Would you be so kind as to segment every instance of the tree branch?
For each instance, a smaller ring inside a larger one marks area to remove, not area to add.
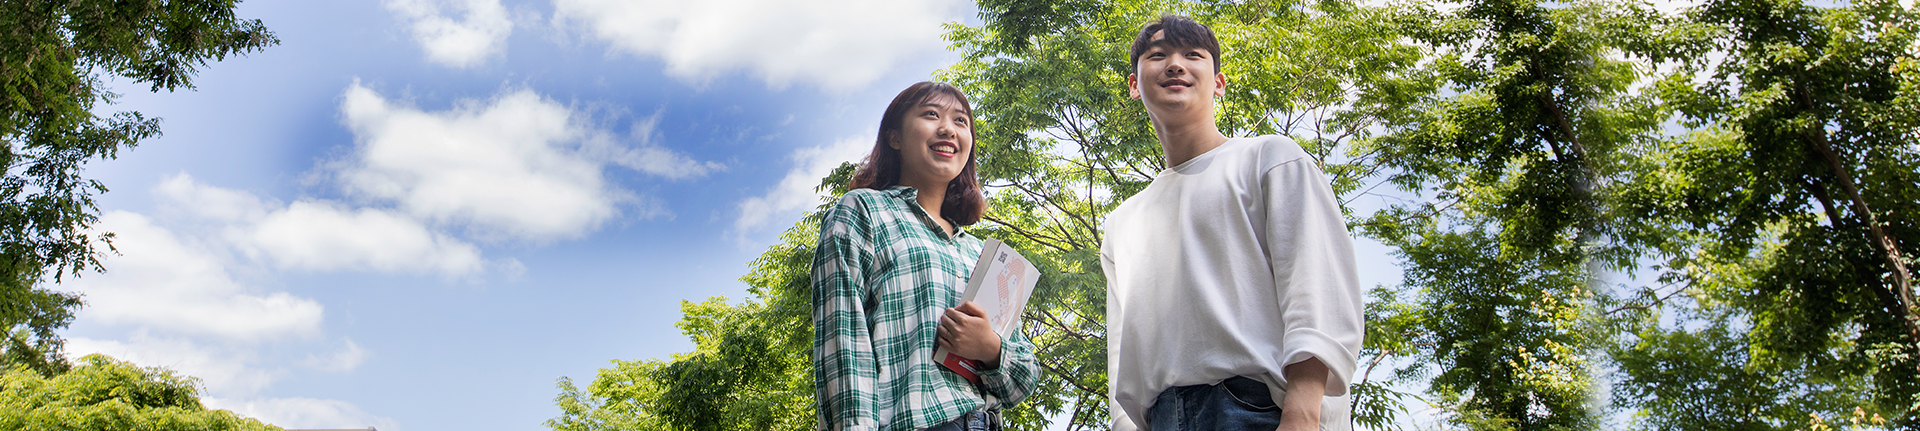
[[[1814,130],[1801,132],[1806,141],[1825,163],[1851,201],[1855,214],[1866,227],[1870,242],[1886,261],[1891,273],[1892,289],[1897,300],[1890,307],[1900,314],[1907,327],[1910,336],[1916,343],[1920,343],[1920,309],[1916,309],[1911,284],[1910,275],[1896,243],[1886,234],[1876,216],[1864,199],[1859,189],[1840,157],[1830,144],[1823,127],[1816,126]],[[1797,93],[1801,107],[1808,112],[1814,109],[1811,94],[1802,80],[1796,80]]]
[[[1073,249],[1063,247],[1055,243],[1055,241],[1065,241],[1071,245],[1072,241],[1055,238],[1042,234],[1032,233],[1014,224],[990,215],[983,215],[982,218],[1013,230],[1017,234],[1021,235],[1029,240],[1063,252],[1069,252]]]

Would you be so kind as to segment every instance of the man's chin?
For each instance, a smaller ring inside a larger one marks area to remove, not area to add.
[[[1147,107],[1151,110],[1166,113],[1182,113],[1197,106],[1196,104],[1186,98],[1176,97],[1169,97],[1167,98],[1158,98],[1148,99]]]

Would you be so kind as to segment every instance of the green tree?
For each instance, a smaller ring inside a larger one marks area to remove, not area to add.
[[[24,365],[14,365],[0,375],[0,429],[17,430],[94,430],[103,431],[140,430],[277,431],[281,429],[222,410],[207,410],[199,401],[198,380],[155,367],[144,368],[97,354],[82,357],[79,364],[58,375],[46,377]]]
[[[719,296],[700,302],[682,302],[683,319],[675,325],[696,344],[693,352],[673,355],[669,360],[615,360],[613,368],[601,369],[584,391],[564,376],[557,383],[562,394],[555,399],[563,414],[545,424],[558,431],[584,431],[653,429],[712,430],[809,430],[816,424],[811,358],[813,345],[811,265],[822,208],[804,215],[801,221],[780,236],[781,241],[749,264],[749,273],[739,280],[746,283],[753,298],[735,306]],[[854,167],[848,163],[824,180],[819,189],[842,194]]]
[[[98,268],[95,239],[110,248],[111,233],[90,239],[88,228],[97,218],[92,195],[107,191],[105,185],[80,175],[86,162],[115,157],[117,153],[159,133],[159,121],[136,112],[120,112],[104,118],[94,112],[119,96],[106,88],[106,77],[112,76],[151,86],[151,91],[192,89],[192,76],[209,62],[278,43],[258,20],[244,21],[234,16],[235,0],[196,0],[128,2],[97,0],[33,1],[0,1],[0,64],[0,140],[6,143],[0,154],[0,260],[0,329],[8,338],[0,346],[1,365],[24,364],[48,376],[65,367],[55,331],[67,325],[82,302],[78,295],[46,289],[41,282]]]
[[[1425,348],[1408,371],[1431,378],[1429,392],[1450,410],[1453,425],[1471,429],[1589,429],[1600,425],[1593,403],[1598,351],[1611,341],[1611,323],[1600,307],[1612,302],[1604,277],[1610,272],[1635,270],[1639,255],[1664,231],[1617,211],[1619,190],[1635,167],[1635,154],[1660,139],[1659,126],[1668,112],[1653,93],[1631,89],[1671,56],[1675,27],[1659,13],[1629,2],[1581,1],[1553,4],[1528,0],[1469,1],[1453,11],[1414,14],[1434,17],[1407,30],[1431,51],[1429,67],[1446,86],[1411,105],[1410,115],[1385,126],[1390,133],[1366,144],[1380,147],[1389,182],[1431,198],[1389,207],[1361,226],[1366,233],[1397,249],[1406,269],[1403,291],[1418,303],[1408,318]]]
[[[1920,134],[1920,92],[1914,11],[1893,1],[1864,1],[1825,6],[1783,1],[1715,0],[1689,11],[1689,19],[1711,30],[1706,45],[1713,48],[1658,85],[1694,132],[1663,143],[1646,159],[1655,169],[1637,179],[1634,213],[1678,227],[1666,259],[1667,279],[1692,299],[1653,309],[1665,318],[1640,324],[1632,340],[1617,347],[1624,377],[1616,392],[1645,411],[1653,428],[1784,429],[1811,426],[1809,418],[1875,417],[1907,430],[1920,427],[1920,328],[1916,328],[1911,276],[1912,252],[1920,243],[1920,149],[1912,145]]]

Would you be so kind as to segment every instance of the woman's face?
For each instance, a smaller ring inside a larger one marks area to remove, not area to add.
[[[918,106],[907,109],[899,134],[888,144],[899,151],[902,159],[899,183],[925,191],[931,188],[944,189],[948,183],[960,174],[969,159],[972,147],[972,120],[957,99],[941,93]]]

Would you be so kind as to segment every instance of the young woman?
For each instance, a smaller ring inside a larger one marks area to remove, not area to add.
[[[1023,400],[1037,384],[1038,372],[1031,343],[1018,334],[995,334],[977,305],[959,301],[984,243],[961,228],[979,220],[985,204],[976,176],[972,111],[966,98],[956,87],[923,81],[902,91],[884,111],[874,149],[856,173],[845,196],[824,217],[812,269],[815,338],[814,361],[818,417],[824,429],[940,430],[984,430],[997,428],[994,414]],[[934,362],[933,354],[939,346],[984,363],[979,386]]]

